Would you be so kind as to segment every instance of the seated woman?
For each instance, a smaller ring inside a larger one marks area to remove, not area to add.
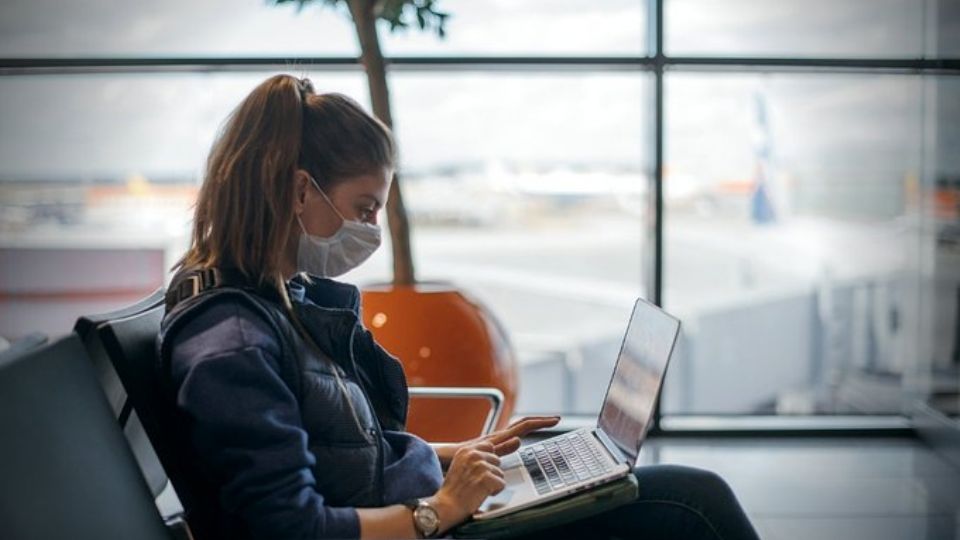
[[[434,448],[404,430],[408,398],[403,370],[360,323],[358,289],[332,280],[365,261],[381,244],[378,213],[385,203],[395,166],[395,147],[389,130],[345,95],[315,93],[309,81],[279,74],[260,83],[232,113],[213,146],[196,206],[191,246],[179,263],[167,296],[167,311],[159,338],[161,376],[191,452],[201,488],[188,506],[200,537],[285,539],[292,538],[407,538],[440,536],[469,517],[487,496],[500,492],[504,485],[499,456],[516,451],[523,435],[558,422],[552,417],[527,418],[495,434],[456,445]],[[729,488],[714,474],[673,465],[636,468],[641,494],[635,502],[567,529],[638,538],[757,538]]]

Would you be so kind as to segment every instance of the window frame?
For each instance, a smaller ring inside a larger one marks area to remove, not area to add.
[[[664,77],[668,71],[730,71],[748,73],[855,73],[960,76],[960,58],[860,58],[701,56],[667,56],[664,47],[664,0],[636,0],[647,3],[647,54],[640,56],[610,56],[596,55],[574,56],[394,56],[385,58],[390,70],[423,72],[428,71],[573,71],[588,72],[643,71],[653,75],[652,103],[644,104],[653,108],[651,193],[654,219],[649,231],[654,248],[651,268],[647,269],[645,289],[650,292],[650,301],[663,306],[664,148]],[[0,76],[63,74],[197,73],[284,70],[294,65],[301,70],[344,71],[363,71],[358,58],[346,56],[232,57],[190,57],[0,58]],[[902,415],[771,417],[747,415],[684,415],[665,421],[657,403],[651,433],[687,436],[779,434],[808,436],[831,434],[893,434],[910,430]],[[591,422],[586,415],[569,415],[560,428],[576,427]]]

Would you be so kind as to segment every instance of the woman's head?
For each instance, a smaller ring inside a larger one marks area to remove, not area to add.
[[[339,94],[316,94],[309,80],[278,74],[261,83],[232,111],[210,151],[203,185],[197,199],[190,250],[177,265],[188,267],[234,267],[259,282],[278,284],[295,269],[297,242],[301,232],[298,216],[309,233],[329,237],[342,223],[342,219],[376,223],[377,211],[384,205],[396,158],[396,149],[389,129],[362,109],[354,100]]]

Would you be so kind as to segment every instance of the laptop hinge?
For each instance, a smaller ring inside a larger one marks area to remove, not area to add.
[[[629,462],[629,458],[606,434],[601,428],[597,427],[593,432],[608,451],[618,463],[625,463]]]

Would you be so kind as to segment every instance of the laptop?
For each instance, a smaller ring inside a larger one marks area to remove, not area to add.
[[[617,480],[631,473],[649,426],[667,368],[680,328],[680,321],[656,306],[640,298],[635,303],[595,428],[581,429],[526,446],[500,460],[507,484],[503,491],[487,498],[473,516],[475,520],[491,519]]]

